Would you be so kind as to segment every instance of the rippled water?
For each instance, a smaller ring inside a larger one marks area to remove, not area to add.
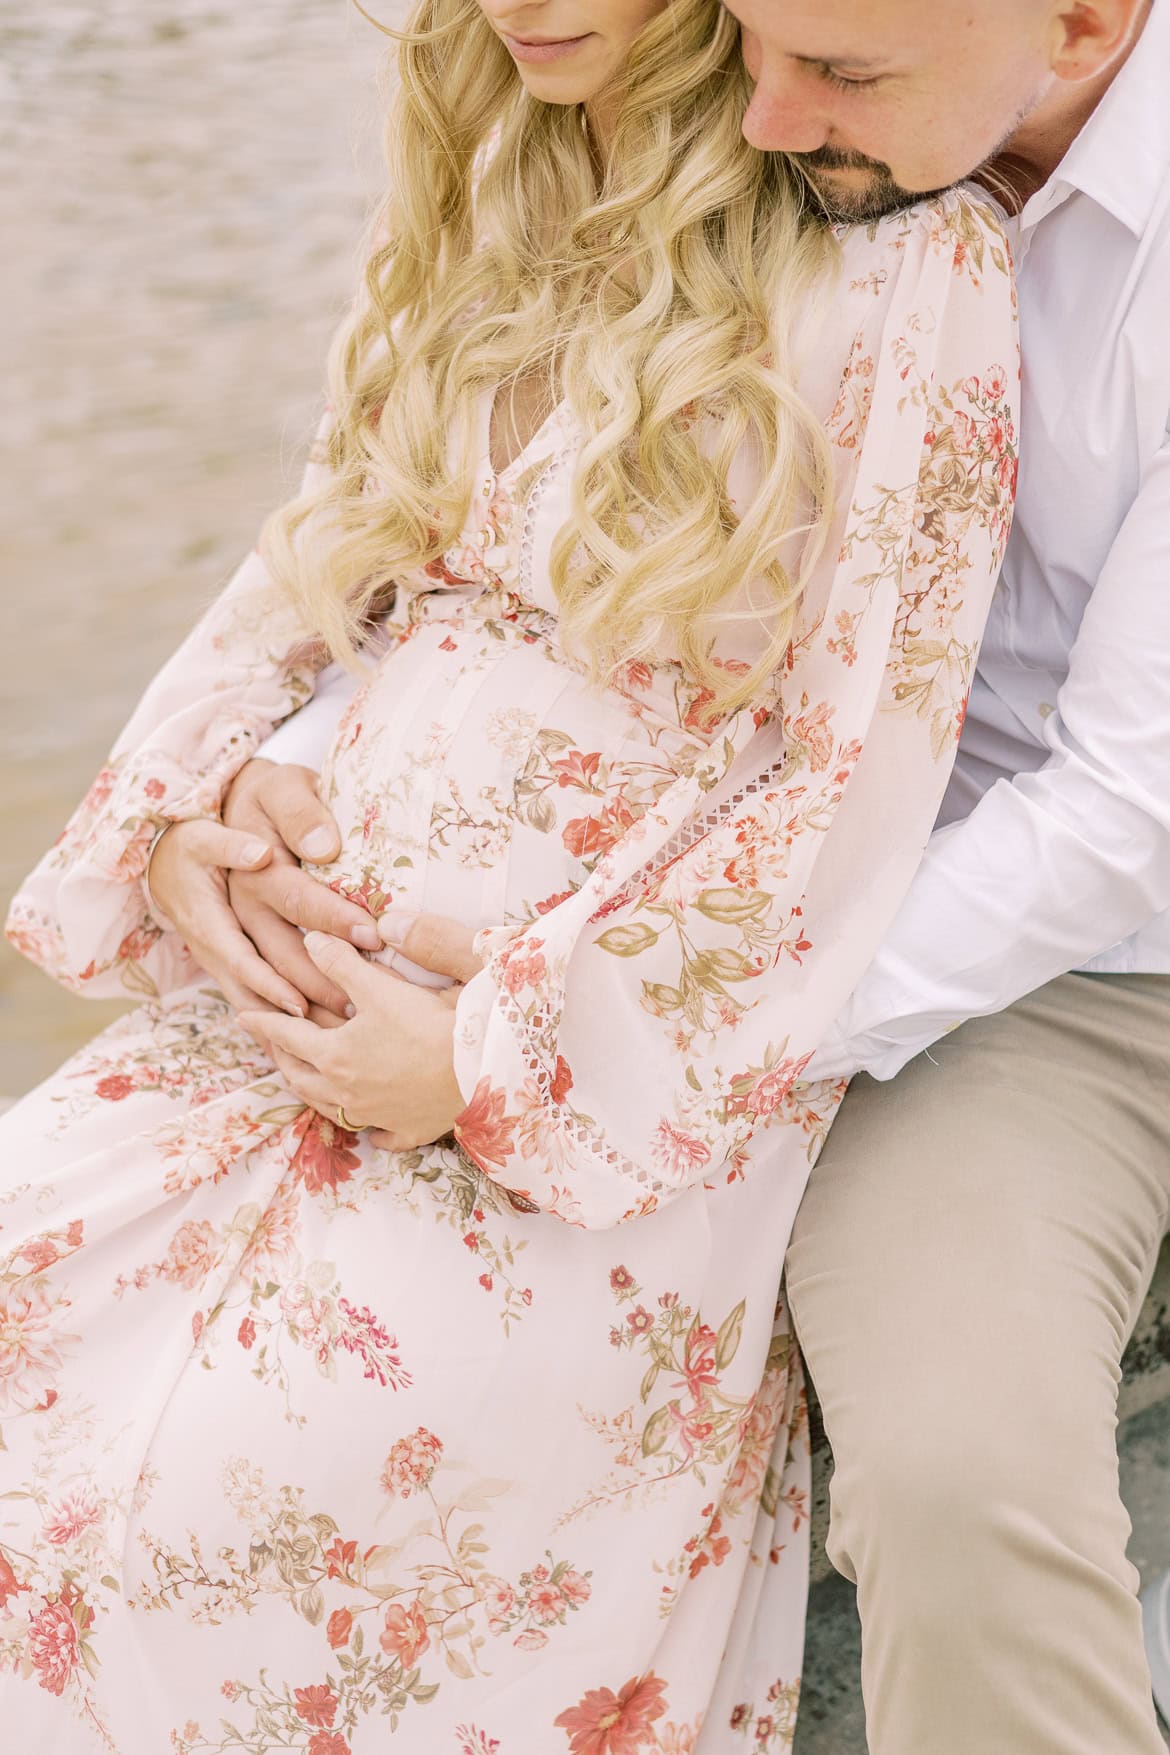
[[[327,339],[355,284],[357,238],[369,195],[381,184],[379,79],[387,41],[345,0],[162,0],[103,0],[74,5],[0,0],[0,226],[11,271],[0,280],[5,392],[0,404],[4,515],[0,533],[0,626],[6,658],[0,724],[5,756],[0,801],[0,907],[60,830],[149,678],[249,548],[262,515],[296,485],[303,447],[319,408]],[[68,995],[5,947],[0,948],[0,1093],[19,1092],[47,1073],[119,1009]],[[400,0],[366,8],[387,20],[401,13]]]

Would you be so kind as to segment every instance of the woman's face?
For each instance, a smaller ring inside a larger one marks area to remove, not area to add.
[[[546,103],[584,104],[597,96],[621,68],[636,37],[651,18],[665,10],[671,0],[478,0],[481,10],[512,56],[519,74],[531,94]]]

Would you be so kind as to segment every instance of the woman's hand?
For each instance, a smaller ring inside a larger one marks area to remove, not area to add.
[[[344,940],[314,932],[307,935],[303,947],[319,971],[347,994],[354,1013],[346,1024],[289,1018],[271,1012],[241,1011],[240,1024],[267,1045],[290,1088],[323,1115],[337,1123],[339,1104],[354,1128],[371,1129],[371,1140],[392,1150],[409,1150],[444,1137],[466,1105],[453,1071],[453,1040],[456,1005],[461,984],[479,965],[468,950],[471,932],[451,922],[455,932],[448,941],[451,967],[437,971],[455,976],[455,985],[439,991],[419,986],[366,959]]]
[[[234,1008],[277,1008],[304,1018],[307,1009],[302,994],[267,964],[239,926],[228,900],[228,873],[235,870],[256,870],[270,863],[273,849],[262,840],[208,819],[195,819],[170,825],[157,842],[148,869],[149,891],[160,909],[180,933],[195,958],[213,978]]]
[[[261,868],[235,869],[228,874],[227,895],[236,920],[267,965],[304,999],[343,1017],[347,996],[321,972],[304,949],[301,929],[324,932],[373,951],[382,943],[375,923],[365,909],[340,897],[323,882],[300,869],[300,857],[322,864],[337,856],[341,843],[336,823],[316,793],[316,776],[310,768],[253,758],[236,776],[223,803],[224,823],[272,846],[273,858]]]

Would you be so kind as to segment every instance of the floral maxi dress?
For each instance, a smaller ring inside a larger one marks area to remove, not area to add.
[[[840,268],[800,321],[803,392],[825,422],[837,477],[833,516],[782,671],[758,700],[722,716],[669,655],[632,662],[602,690],[561,642],[548,565],[581,438],[561,406],[502,473],[492,471],[483,402],[481,472],[467,530],[438,565],[398,581],[384,649],[342,719],[322,770],[344,851],[320,876],[377,913],[387,905],[452,914],[475,927],[486,964],[458,996],[456,1072],[467,1103],[452,1135],[417,1151],[390,1154],[303,1105],[248,1036],[175,931],[150,913],[140,874],[159,825],[217,812],[224,788],[269,730],[306,701],[321,659],[253,551],[148,690],[82,805],[16,897],[6,929],[13,945],[77,991],[142,999],[0,1120],[0,1726],[20,1755],[376,1754],[394,1737],[410,1755],[756,1755],[790,1748],[799,1688],[807,1562],[807,1440],[803,1386],[779,1282],[792,1215],[844,1087],[800,1076],[889,925],[929,836],[948,775],[1011,513],[1018,367],[1011,265],[994,216],[961,193],[839,237]],[[721,636],[720,663],[746,665],[761,635],[744,619]],[[753,491],[749,456],[732,487]]]

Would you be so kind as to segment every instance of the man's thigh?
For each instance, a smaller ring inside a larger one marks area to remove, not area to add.
[[[855,1469],[891,1474],[921,1489],[934,1443],[953,1449],[956,1429],[971,1436],[971,1470],[1012,1467],[1024,1498],[1053,1488],[1052,1469],[1087,1474],[1086,1443],[1096,1444],[1099,1464],[1116,1476],[1113,1429],[1120,1356],[1147,1288],[1170,1203],[1170,976],[1094,976],[1070,973],[994,1017],[969,1021],[886,1083],[856,1078],[830,1132],[797,1216],[786,1267],[790,1300],[835,1455],[834,1510]]]
[[[1096,977],[1066,975],[995,1018],[970,1021],[887,1083],[856,1079],[817,1162],[798,1215],[786,1267],[790,1302],[835,1456],[828,1555],[858,1586],[868,1740],[875,1755],[987,1755],[1127,1755],[1159,1751],[1128,1542],[1131,1527],[1118,1491],[1116,1403],[1120,1355],[1138,1313],[1165,1225],[1170,1187],[1170,977]]]

